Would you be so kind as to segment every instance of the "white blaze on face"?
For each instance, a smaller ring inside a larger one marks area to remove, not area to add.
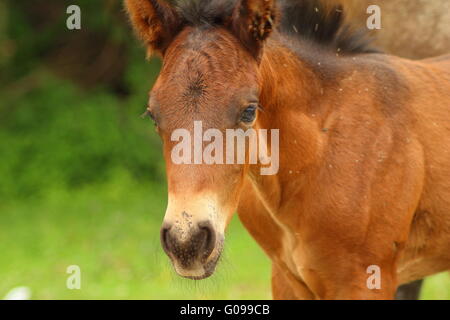
[[[169,255],[176,271],[181,276],[200,279],[211,274],[214,269],[222,249],[223,235],[225,227],[226,216],[222,215],[216,197],[211,194],[179,195],[169,194],[169,199],[164,224],[170,226],[170,230],[171,236],[175,237],[181,247],[185,244],[189,246],[190,241],[196,241],[192,239],[193,235],[195,240],[195,233],[199,231],[199,227],[207,223],[213,228],[214,236],[214,247],[206,260],[201,259],[201,254],[196,258],[192,259],[188,265],[180,260],[180,251],[170,252]],[[181,259],[186,259],[185,255],[181,253]]]
[[[179,240],[185,240],[192,228],[198,227],[198,224],[207,221],[211,223],[215,231],[219,234],[223,234],[225,227],[226,218],[225,215],[221,214],[219,205],[216,196],[212,194],[203,194],[189,195],[187,194],[177,195],[169,193],[168,204],[164,219],[164,223],[172,225],[176,232],[179,232]]]

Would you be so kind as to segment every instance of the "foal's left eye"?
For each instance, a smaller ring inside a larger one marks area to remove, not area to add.
[[[153,121],[156,126],[156,123],[155,118],[152,113],[147,109],[145,113],[141,116],[144,118],[148,117],[149,118]]]
[[[248,124],[253,122],[255,120],[256,116],[257,105],[250,105],[242,112],[241,116],[240,121]]]

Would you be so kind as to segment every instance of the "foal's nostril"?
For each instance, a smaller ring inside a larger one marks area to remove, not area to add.
[[[196,224],[198,225],[187,230],[182,230],[169,224],[165,223],[161,229],[160,235],[162,247],[166,253],[171,259],[175,259],[184,268],[190,268],[197,261],[205,263],[215,248],[216,242],[216,234],[212,225],[209,221],[207,221]]]
[[[200,249],[200,257],[204,260],[206,260],[210,255],[214,249],[215,247],[216,241],[216,237],[215,232],[210,222],[208,221],[204,221],[206,222],[202,222],[198,225],[203,238],[203,242]]]
[[[171,225],[165,224],[164,224],[161,229],[160,236],[162,246],[164,251],[168,254],[170,251],[170,242],[168,238],[169,236],[169,232],[171,228]]]

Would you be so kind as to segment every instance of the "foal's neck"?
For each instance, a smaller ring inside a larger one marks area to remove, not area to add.
[[[337,71],[334,57],[327,57],[325,53],[321,62],[321,56],[314,57],[309,56],[304,59],[290,49],[275,42],[269,43],[260,62],[261,89],[260,101],[264,110],[259,116],[258,127],[270,129],[279,129],[280,141],[280,166],[278,174],[273,176],[261,176],[257,174],[260,168],[250,168],[251,179],[262,198],[267,199],[272,204],[265,204],[275,211],[285,194],[290,192],[290,186],[298,191],[298,186],[307,175],[319,163],[326,141],[324,125],[333,103],[328,92],[335,91],[340,82],[332,74]]]
[[[269,110],[278,113],[288,110],[298,113],[302,113],[313,118],[320,116],[314,112],[324,112],[325,100],[330,99],[329,92],[336,92],[340,86],[339,82],[348,72],[351,58],[341,57],[339,52],[327,52],[323,49],[316,48],[311,44],[305,41],[304,45],[293,46],[285,45],[283,40],[273,40],[268,42],[261,60],[260,70],[262,86],[261,101]]]
[[[303,56],[289,48],[276,43],[269,43],[260,65],[261,89],[260,99],[264,110],[260,120],[260,125],[265,128],[280,129],[281,147],[280,152],[287,153],[297,156],[296,151],[301,153],[295,162],[303,167],[315,161],[322,138],[325,123],[335,99],[336,95],[330,93],[338,91],[339,86],[340,72],[337,67],[338,63],[335,58],[326,53],[321,53],[314,56],[308,52]]]
[[[283,107],[283,109],[289,109],[294,106],[299,111],[298,105],[300,101],[307,103],[312,96],[317,95],[320,91],[321,84],[311,67],[307,66],[294,52],[287,48],[269,42],[262,58],[260,68],[262,87],[261,98],[263,105],[271,109],[272,106]],[[291,103],[296,100],[295,104]]]

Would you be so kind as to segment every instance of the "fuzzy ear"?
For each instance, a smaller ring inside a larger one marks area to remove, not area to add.
[[[125,5],[132,25],[137,34],[147,47],[149,56],[154,52],[156,52],[162,56],[170,43],[180,30],[182,25],[178,13],[174,7],[164,0],[125,0]]]
[[[233,31],[247,49],[259,60],[264,42],[275,28],[275,24],[278,19],[278,13],[275,0],[239,0],[232,17],[232,27]]]

